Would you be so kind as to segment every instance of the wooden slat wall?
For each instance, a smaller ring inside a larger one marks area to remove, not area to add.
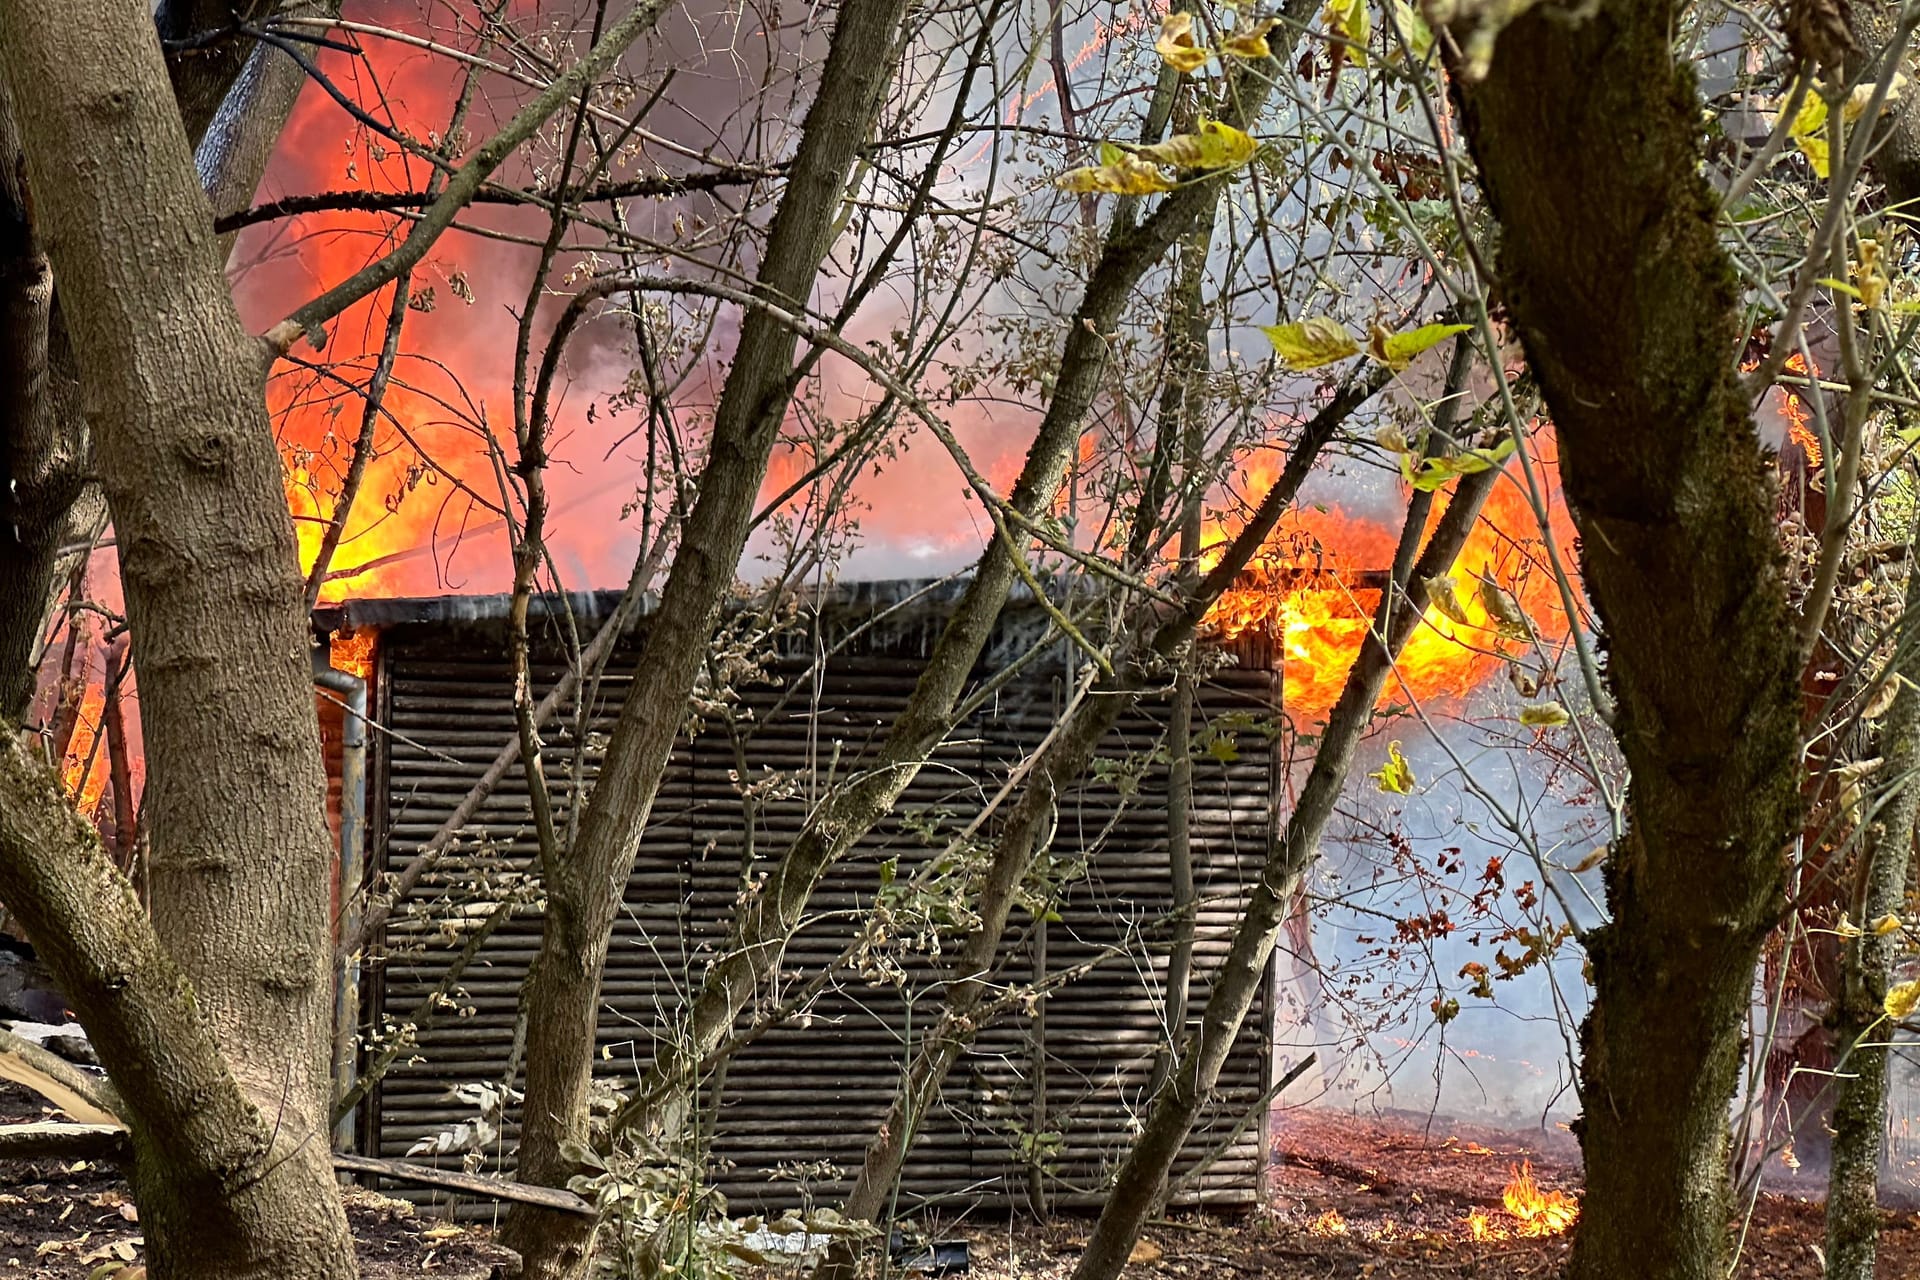
[[[1092,1206],[1145,1111],[1162,1021],[1170,891],[1165,852],[1165,767],[1152,764],[1129,800],[1113,784],[1089,781],[1061,800],[1053,846],[1055,862],[1090,859],[1053,922],[1041,925],[1018,913],[1005,972],[1013,982],[1035,977],[1035,930],[1044,930],[1046,972],[1058,974],[1110,948],[1118,953],[1045,1000],[1044,1055],[1034,1054],[1031,1015],[1021,1010],[990,1026],[950,1076],[903,1177],[901,1205],[1028,1205],[1031,1178],[1019,1140],[1036,1125],[1036,1079],[1044,1075],[1044,1129],[1063,1135],[1039,1182],[1050,1206]],[[729,1063],[711,1115],[715,1179],[736,1205],[778,1208],[800,1201],[799,1184],[772,1176],[780,1165],[824,1161],[831,1169],[806,1175],[806,1193],[828,1205],[840,1197],[892,1093],[911,1037],[930,1027],[938,1011],[937,966],[924,956],[910,962],[904,988],[848,972],[821,996],[805,1022],[768,1032]],[[651,1055],[649,1036],[679,1008],[724,933],[739,891],[746,830],[732,744],[714,725],[676,747],[617,924],[604,985],[600,1069],[631,1080]],[[507,668],[496,643],[437,626],[392,629],[380,645],[380,698],[391,734],[377,734],[385,864],[401,866],[444,819],[512,731]],[[1054,723],[1063,697],[1061,661],[1037,662],[949,741],[908,790],[898,812],[828,874],[783,961],[776,998],[819,972],[842,952],[876,893],[882,861],[897,857],[903,879],[936,851],[909,816],[949,837],[973,816]],[[809,651],[779,658],[774,682],[743,695],[756,721],[747,749],[748,779],[776,770],[797,779],[792,793],[763,800],[752,836],[757,859],[773,858],[800,829],[809,807],[806,775],[856,770],[908,697],[933,630],[926,624],[875,637],[835,658],[816,687],[805,681]],[[362,1139],[375,1154],[402,1156],[418,1137],[471,1115],[447,1094],[453,1084],[501,1078],[508,1060],[518,992],[538,940],[538,918],[525,914],[498,931],[460,984],[465,1014],[438,1019],[378,1089]],[[1237,760],[1199,759],[1193,832],[1199,912],[1191,1015],[1195,1021],[1268,837],[1271,763],[1264,737],[1243,733]],[[365,1006],[403,1020],[431,989],[460,945],[440,933],[475,864],[451,857],[426,885],[423,911],[389,929],[390,960],[374,970]],[[1191,1139],[1177,1174],[1205,1152],[1262,1096],[1272,1073],[1264,999],[1227,1066],[1216,1103]],[[1219,1204],[1256,1198],[1266,1126],[1257,1122],[1183,1198]],[[477,825],[495,857],[525,867],[532,853],[524,788],[515,772],[483,807]],[[1273,683],[1267,670],[1225,667],[1203,689],[1201,716],[1268,711]],[[1128,716],[1102,750],[1107,759],[1140,757],[1160,747],[1166,707],[1157,699]],[[628,684],[618,658],[595,707],[595,734],[605,734]],[[549,731],[558,800],[564,807],[567,734]],[[510,1122],[488,1165],[509,1168],[516,1129]],[[1033,621],[1014,619],[996,647],[1004,656]]]

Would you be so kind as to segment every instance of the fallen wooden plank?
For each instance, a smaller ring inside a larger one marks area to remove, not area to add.
[[[0,1125],[0,1159],[76,1159],[122,1161],[130,1155],[129,1135],[122,1126],[109,1124],[88,1124],[46,1121]]]
[[[0,1078],[20,1084],[39,1093],[78,1121],[94,1125],[119,1125],[117,1098],[108,1082],[103,1078],[92,1077],[44,1048],[0,1029]]]
[[[504,1179],[440,1169],[412,1162],[336,1153],[331,1159],[336,1170],[378,1175],[400,1181],[455,1190],[495,1200],[525,1203],[590,1218],[597,1216],[594,1206],[570,1191],[518,1183]]]

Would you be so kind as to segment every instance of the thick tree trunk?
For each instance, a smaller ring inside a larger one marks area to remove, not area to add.
[[[1826,1221],[1827,1275],[1834,1280],[1872,1280],[1879,1228],[1878,1183],[1886,1115],[1887,1030],[1866,1031],[1879,1018],[1898,936],[1876,937],[1870,933],[1845,947],[1839,991],[1831,1018],[1837,1072]],[[1920,764],[1920,692],[1903,683],[1881,727],[1877,754],[1885,761],[1878,775],[1900,789],[1882,811],[1867,849],[1867,876],[1855,915],[1864,923],[1903,909],[1920,795],[1910,776]],[[1920,197],[1920,104],[1909,94],[1892,102],[1870,161],[1893,207],[1910,208]],[[1862,0],[1846,10],[1862,64],[1881,53],[1895,32],[1898,8],[1875,0]],[[1920,680],[1920,636],[1904,633],[1892,668],[1908,681]],[[1903,631],[1920,624],[1920,574],[1910,562]]]
[[[1449,573],[1501,472],[1493,469],[1463,478],[1410,573],[1385,590],[1378,612],[1325,726],[1309,773],[1282,837],[1271,848],[1225,959],[1209,977],[1210,991],[1198,1031],[1187,1037],[1166,1087],[1155,1097],[1143,1129],[1128,1152],[1072,1280],[1113,1280],[1125,1263],[1151,1210],[1161,1198],[1168,1174],[1199,1113],[1211,1095],[1231,1047],[1266,977],[1278,933],[1319,850],[1319,843],[1394,663],[1425,612],[1429,580]],[[1428,494],[1416,491],[1402,539],[1403,548],[1418,546],[1429,508]]]
[[[1872,1280],[1880,1219],[1877,1193],[1886,1103],[1887,1041],[1892,1037],[1881,1010],[1901,935],[1896,931],[1880,936],[1869,927],[1864,935],[1845,944],[1839,990],[1831,1016],[1836,1077],[1826,1220],[1827,1280]],[[1882,805],[1866,841],[1864,877],[1853,910],[1863,925],[1904,911],[1920,796],[1912,775],[1920,760],[1920,566],[1910,563],[1903,623],[1890,678],[1902,681],[1878,733],[1879,777],[1896,790]]]
[[[521,1180],[561,1186],[575,1170],[562,1146],[586,1139],[587,1097],[597,1027],[600,983],[613,921],[674,739],[680,731],[717,608],[735,576],[761,483],[792,393],[795,336],[762,311],[747,309],[716,415],[709,454],[658,609],[647,630],[633,691],[624,704],[572,849],[565,851],[546,882],[548,906],[541,947],[523,996],[530,1045],[519,1164]],[[906,0],[845,0],[770,237],[755,292],[778,304],[808,297],[830,244],[851,168],[873,127],[892,69]],[[547,1280],[581,1273],[591,1244],[590,1227],[573,1218],[516,1206],[503,1237],[522,1257],[522,1276]]]
[[[308,78],[304,69],[282,50],[248,41],[233,41],[233,46],[249,55],[237,65],[229,61],[225,45],[220,56],[204,64],[194,64],[187,54],[173,59],[175,86],[191,137],[196,138],[196,166],[216,217],[245,210],[257,191],[281,132]],[[340,0],[299,0],[274,7],[287,16],[338,17]],[[191,124],[202,108],[201,97],[217,88],[220,95],[200,132]],[[191,6],[206,12],[218,7],[222,23],[232,5],[200,3]],[[166,14],[186,5],[164,4],[156,20],[164,25]],[[211,78],[216,70],[227,76],[224,84]],[[202,11],[197,21],[208,22],[212,14]]]
[[[34,692],[33,654],[47,615],[64,527],[63,517],[81,489],[86,436],[79,428],[77,388],[72,381],[70,353],[52,349],[55,341],[64,346],[64,331],[50,331],[54,308],[52,269],[34,224],[11,97],[0,83],[0,720],[21,721]]]
[[[33,226],[18,136],[4,91],[0,89],[0,719],[20,720],[33,692],[32,654],[75,551],[93,542],[106,523],[106,509],[95,478],[76,365],[41,238]],[[215,49],[177,52],[169,61],[189,137],[204,142],[197,165],[216,209],[245,204],[260,182],[275,142],[306,76],[287,55],[236,36]],[[232,5],[163,4],[154,21],[186,31],[222,29],[234,19]],[[309,0],[306,9],[337,13],[334,0]],[[243,55],[251,48],[244,84],[235,86]]]
[[[294,537],[264,399],[265,350],[239,324],[146,3],[120,0],[94,6],[83,24],[48,0],[0,2],[0,55],[17,110],[36,213],[59,284],[120,552],[147,747],[152,916],[162,934],[147,967],[171,961],[193,986],[185,1016],[202,1016],[251,1106],[206,1140],[240,1143],[245,1159],[220,1161],[218,1191],[172,1167],[182,1149],[201,1162],[210,1155],[174,1129],[215,1120],[135,1105],[136,1175],[154,1276],[351,1276],[352,1246],[327,1159],[328,911],[331,858]],[[131,1100],[144,1062],[123,1057],[118,1079]],[[152,1016],[151,1009],[114,1007],[122,1017]],[[79,860],[72,847],[48,857]]]
[[[1679,10],[1666,0],[1606,0],[1578,22],[1538,7],[1504,30],[1485,82],[1454,78],[1479,174],[1503,230],[1499,276],[1505,299],[1556,424],[1565,494],[1580,531],[1583,580],[1604,628],[1619,740],[1630,771],[1627,833],[1606,864],[1610,922],[1586,939],[1596,993],[1582,1032],[1581,1100],[1587,1190],[1570,1270],[1576,1279],[1723,1277],[1729,1203],[1727,1122],[1757,953],[1782,904],[1784,857],[1799,815],[1798,627],[1785,599],[1772,514],[1772,478],[1734,368],[1743,337],[1737,284],[1716,238],[1717,199],[1700,174],[1701,105],[1669,42]]]
[[[269,49],[233,29],[239,23],[257,23],[285,7],[276,0],[161,0],[153,7],[153,24],[161,40],[166,42],[167,69],[185,132],[196,147],[206,135],[248,59]],[[291,59],[280,53],[279,57],[292,66]]]

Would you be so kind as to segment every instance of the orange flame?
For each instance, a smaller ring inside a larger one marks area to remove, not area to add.
[[[368,631],[334,633],[330,643],[330,663],[336,669],[347,672],[363,680],[372,673],[376,632]]]
[[[1325,1211],[1309,1225],[1308,1230],[1313,1235],[1330,1238],[1348,1235],[1349,1226],[1337,1209],[1330,1208]]]
[[[1383,522],[1356,516],[1337,507],[1300,509],[1271,538],[1247,585],[1226,592],[1209,615],[1209,625],[1229,637],[1262,627],[1281,649],[1288,708],[1306,721],[1323,717],[1337,698],[1369,628],[1380,592],[1362,576],[1390,568],[1398,532]],[[1571,633],[1546,555],[1539,523],[1516,476],[1497,485],[1453,569],[1454,608],[1431,607],[1407,644],[1382,699],[1430,702],[1463,696],[1510,659],[1531,656],[1535,643],[1550,651]],[[1571,572],[1572,524],[1556,493],[1548,492],[1550,530]],[[1533,639],[1493,615],[1486,596],[1497,589],[1526,615]],[[1546,432],[1535,441],[1536,473],[1546,483],[1556,474]],[[1260,493],[1279,466],[1249,467],[1247,492]],[[1217,547],[1231,531],[1217,523],[1207,541]]]
[[[90,680],[79,693],[78,717],[61,769],[62,780],[77,809],[84,814],[92,814],[99,806],[109,781],[109,764],[105,739],[105,689],[102,683]]]
[[[1789,437],[1805,451],[1810,466],[1819,466],[1824,458],[1816,434],[1810,427],[1811,415],[1804,398],[1792,389],[1780,386],[1773,391],[1777,398],[1777,406],[1786,420]],[[1784,367],[1789,370],[1804,375],[1809,371],[1803,354],[1795,353],[1788,358]]]
[[[1507,1219],[1497,1219],[1483,1209],[1476,1208],[1469,1213],[1465,1224],[1471,1238],[1480,1241],[1525,1237],[1536,1238],[1561,1234],[1574,1225],[1579,1215],[1579,1200],[1563,1192],[1543,1190],[1536,1181],[1529,1160],[1516,1167],[1502,1194]]]
[[[1785,420],[1788,438],[1803,449],[1810,467],[1818,467],[1824,459],[1817,435],[1811,426],[1811,412],[1802,389],[1790,386],[1777,385],[1769,389],[1768,396],[1773,409]],[[1804,356],[1796,352],[1788,357],[1783,366],[1786,370],[1804,376],[1808,375],[1808,365]],[[1754,358],[1742,362],[1740,368],[1744,373],[1760,368],[1760,359]]]

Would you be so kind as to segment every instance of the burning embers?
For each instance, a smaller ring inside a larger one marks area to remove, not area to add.
[[[1559,1191],[1543,1190],[1535,1180],[1530,1160],[1513,1168],[1513,1176],[1502,1191],[1505,1218],[1476,1207],[1467,1217],[1466,1227],[1473,1240],[1497,1240],[1518,1237],[1543,1237],[1561,1234],[1570,1228],[1579,1217],[1578,1199]]]

